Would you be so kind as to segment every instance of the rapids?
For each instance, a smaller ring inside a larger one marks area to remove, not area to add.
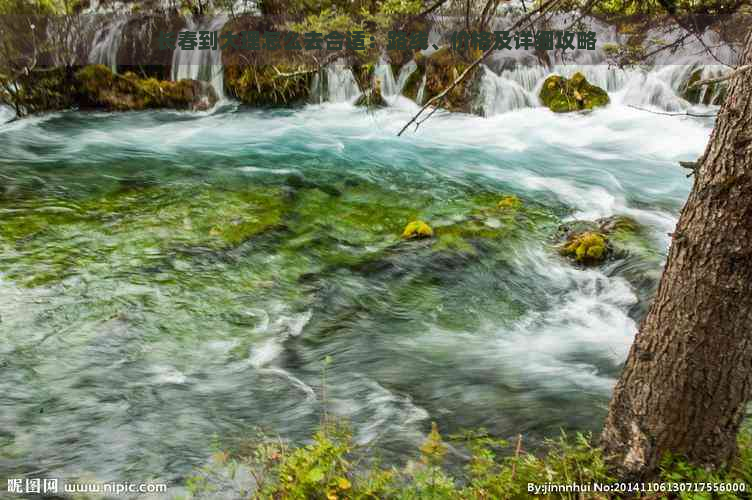
[[[587,114],[556,115],[541,107],[523,107],[540,76],[515,81],[519,97],[501,102],[487,92],[488,118],[439,112],[417,130],[396,138],[396,133],[418,108],[414,102],[394,95],[389,108],[373,112],[341,102],[317,104],[294,110],[262,111],[226,103],[210,112],[54,113],[0,125],[0,404],[0,470],[50,477],[95,477],[102,480],[181,480],[209,457],[215,437],[234,447],[258,426],[300,443],[311,436],[323,409],[351,421],[358,443],[375,442],[375,450],[391,462],[413,457],[432,420],[446,433],[480,425],[501,438],[523,433],[531,442],[566,430],[597,430],[650,289],[626,271],[636,270],[654,280],[659,275],[671,232],[691,184],[676,161],[698,158],[708,140],[713,119],[655,115],[626,106],[630,78],[601,74],[616,95],[611,105]],[[577,268],[553,252],[550,238],[561,221],[602,217],[626,214],[647,227],[655,257],[591,269]],[[440,228],[486,211],[507,193],[517,195],[525,207],[512,221],[484,218],[485,229],[504,231],[469,248],[447,238],[444,249],[418,243],[400,243],[401,228],[417,216]],[[330,95],[352,100],[351,80],[341,77],[343,88],[329,85]],[[326,402],[321,399],[321,374],[328,355]]]

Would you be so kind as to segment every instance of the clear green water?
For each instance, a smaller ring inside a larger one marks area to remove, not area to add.
[[[412,456],[433,419],[446,434],[479,425],[504,438],[522,432],[530,442],[566,429],[598,429],[613,384],[661,266],[669,232],[691,185],[675,161],[696,158],[703,150],[713,123],[644,113],[618,106],[579,116],[557,116],[536,108],[489,118],[438,114],[415,134],[394,137],[415,106],[401,101],[395,108],[372,114],[341,104],[284,112],[251,111],[230,106],[210,114],[150,113],[104,114],[62,113],[0,126],[0,476],[95,477],[104,480],[178,480],[209,457],[213,434],[230,447],[259,426],[299,442],[309,437],[321,415],[321,370],[328,355],[327,408],[352,422],[358,442],[372,442],[388,461]],[[559,258],[550,241],[562,220],[600,217],[626,213],[649,228],[651,251],[596,269],[579,269]],[[401,241],[402,228],[416,217],[430,222],[438,236],[431,241]],[[520,208],[496,208],[498,200],[513,193],[523,201]]]

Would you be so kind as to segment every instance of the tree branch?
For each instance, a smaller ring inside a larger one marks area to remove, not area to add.
[[[726,81],[740,74],[752,69],[752,64],[749,65],[741,66],[726,74],[720,77],[712,78],[698,81],[691,84],[686,88],[691,89],[698,87],[721,82]]]
[[[441,92],[425,103],[420,109],[402,128],[397,135],[399,138],[411,124],[415,123],[422,113],[428,108],[445,97],[451,90],[464,80],[466,76],[495,50],[494,44],[473,62],[446,88]],[[511,27],[507,31],[511,31],[516,29],[529,20],[536,14],[543,14],[563,0],[549,0],[544,2],[537,8],[527,13]]]
[[[647,109],[632,105],[628,105],[628,107],[642,111],[660,115],[671,116],[678,116],[701,117],[716,117],[716,114],[695,114],[688,112],[679,113],[667,112],[660,112]]]

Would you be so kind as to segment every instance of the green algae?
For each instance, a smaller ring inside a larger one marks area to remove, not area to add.
[[[7,256],[0,265],[11,278],[19,279],[31,287],[61,280],[68,276],[99,267],[129,268],[135,266],[150,266],[185,248],[203,248],[209,250],[220,250],[234,247],[261,233],[280,226],[286,209],[286,199],[280,189],[263,189],[244,191],[231,191],[219,189],[186,190],[175,193],[168,189],[152,187],[139,190],[121,191],[79,200],[46,200],[47,206],[32,206],[12,211],[0,221],[0,243]],[[74,208],[64,208],[67,203]]]

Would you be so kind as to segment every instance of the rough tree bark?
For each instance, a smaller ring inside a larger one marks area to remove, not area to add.
[[[746,402],[752,399],[752,74],[740,71],[731,81],[728,97],[720,108],[716,125],[704,154],[699,160],[693,188],[679,219],[659,288],[651,308],[641,324],[620,379],[615,388],[601,439],[607,458],[624,480],[653,479],[661,458],[667,451],[686,456],[690,462],[701,466],[714,467],[729,463],[736,454],[736,436],[745,412]],[[752,64],[752,30],[747,36],[740,65]]]

